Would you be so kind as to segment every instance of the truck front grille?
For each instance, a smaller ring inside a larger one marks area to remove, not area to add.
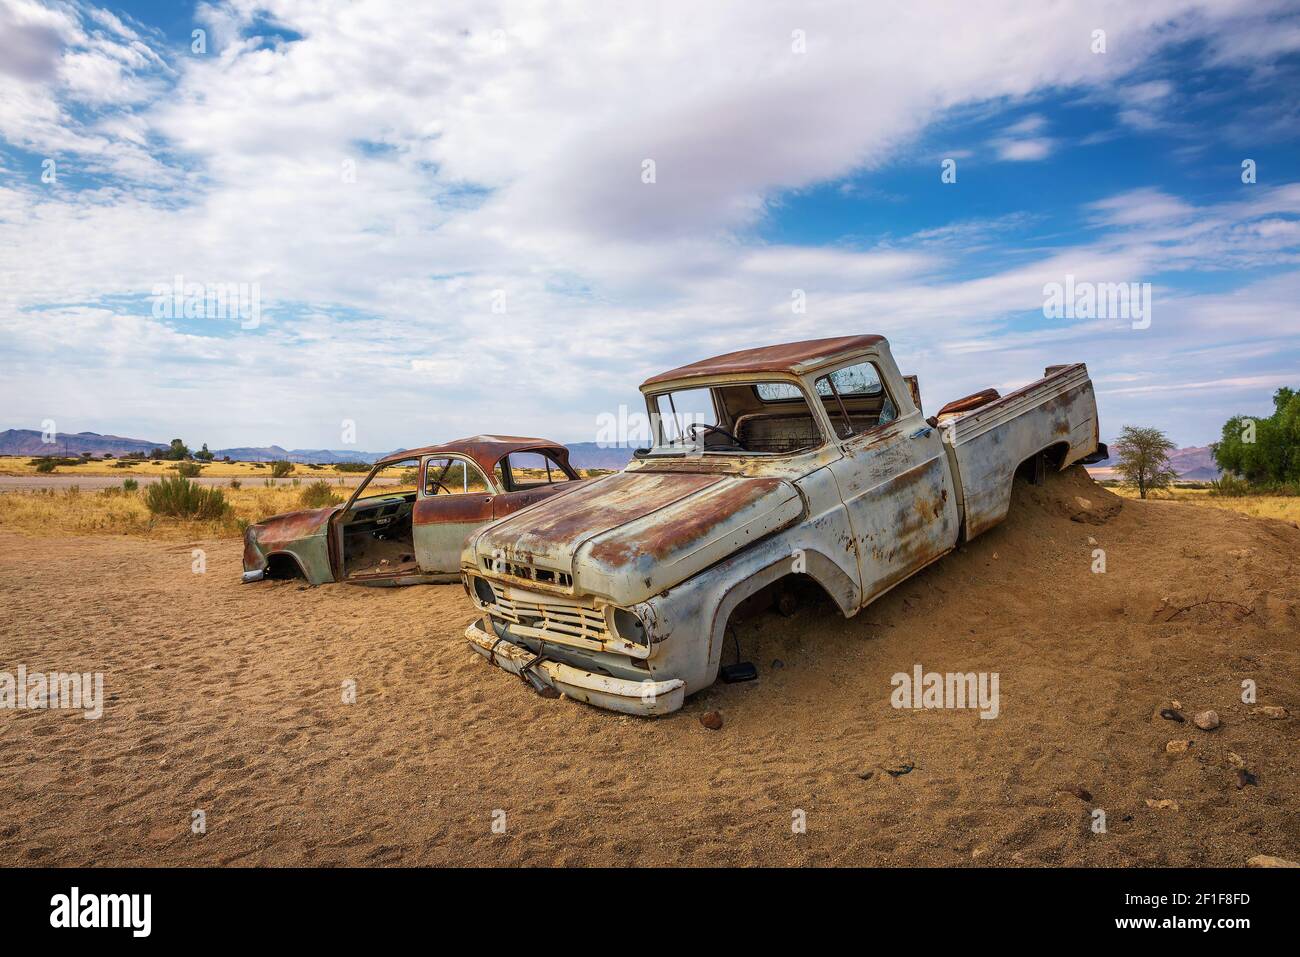
[[[601,642],[611,637],[607,628],[604,611],[588,605],[564,603],[545,596],[530,593],[527,599],[520,598],[518,589],[514,590],[515,600],[508,599],[505,589],[496,583],[491,583],[496,601],[492,614],[510,623],[536,629],[553,634],[561,639],[565,636]]]

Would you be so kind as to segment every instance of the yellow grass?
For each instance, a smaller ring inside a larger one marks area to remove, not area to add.
[[[1300,524],[1300,496],[1250,495],[1236,497],[1211,494],[1211,489],[1189,489],[1175,488],[1167,491],[1150,492],[1148,497],[1155,500],[1184,502],[1229,510],[1257,518],[1271,518]],[[1111,491],[1128,498],[1138,498],[1137,490],[1126,487],[1113,487]]]
[[[54,475],[127,477],[146,475],[176,475],[175,462],[162,460],[110,459],[103,461],[98,460],[72,465],[58,465]],[[213,462],[203,465],[202,476],[216,478],[260,479],[271,476],[271,463],[233,462]],[[289,477],[300,477],[305,481],[317,478],[336,478],[344,474],[360,480],[366,472],[341,472],[328,464],[315,468],[307,464],[295,463]],[[30,476],[39,474],[31,463],[36,456],[0,456],[0,475]],[[386,468],[381,474],[394,477],[399,476],[403,468]],[[129,468],[116,468],[113,464],[120,461],[132,463]]]
[[[299,485],[284,484],[268,487],[258,480],[266,475],[253,475],[254,482],[240,479],[241,487],[234,490],[224,483],[218,487],[231,507],[228,517],[219,521],[192,521],[151,515],[143,499],[145,486],[129,493],[117,487],[99,491],[81,491],[75,488],[14,492],[0,495],[0,529],[38,534],[126,534],[167,539],[228,538],[241,536],[243,528],[271,516],[304,508],[301,495],[322,474],[306,474]],[[367,488],[365,496],[415,490],[412,486],[392,485]],[[338,485],[337,475],[327,479],[339,501],[346,501],[356,487]],[[386,469],[385,473],[399,478],[402,469]],[[609,474],[596,469],[581,474]],[[123,469],[118,474],[130,478],[130,473]]]
[[[143,501],[143,490],[127,493],[117,488],[91,493],[72,490],[8,493],[0,497],[0,529],[41,534],[125,534],[172,539],[239,537],[244,526],[275,514],[302,508],[299,499],[304,487],[289,486],[220,489],[231,507],[229,518],[218,521],[193,521],[153,516]],[[351,490],[339,489],[344,496]]]

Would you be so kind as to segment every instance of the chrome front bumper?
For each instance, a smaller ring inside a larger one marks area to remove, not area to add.
[[[551,687],[567,696],[601,708],[638,716],[652,716],[670,713],[681,708],[685,694],[685,682],[680,679],[638,681],[599,674],[555,661],[543,660],[531,665],[529,672]],[[465,634],[471,648],[507,672],[522,676],[524,669],[535,656],[530,650],[486,632],[476,621],[467,628]]]

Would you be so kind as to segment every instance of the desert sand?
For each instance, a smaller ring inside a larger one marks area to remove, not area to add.
[[[122,536],[60,538],[0,534],[0,669],[103,671],[107,704],[96,722],[69,711],[0,710],[0,846],[9,865],[1162,865],[1242,865],[1255,854],[1300,858],[1300,530],[1290,524],[1173,502],[1120,502],[1077,470],[1040,488],[1019,486],[1008,522],[931,567],[848,621],[823,602],[804,603],[789,619],[767,609],[735,626],[744,657],[759,664],[759,681],[704,690],[674,716],[645,721],[539,696],[468,650],[461,633],[475,613],[459,585],[380,589],[281,582],[241,585],[237,542],[163,543]],[[983,721],[974,710],[895,710],[890,676],[919,664],[929,671],[999,673],[1000,716]],[[1202,732],[1189,719],[1204,708],[1219,712],[1221,728]],[[1257,683],[1258,703],[1241,701],[1243,679]],[[714,709],[725,719],[715,732],[697,720]],[[192,572],[192,548],[206,551],[206,573]],[[1292,717],[1275,719],[1257,711],[1263,705],[1289,708]],[[1177,700],[1187,724],[1158,716]],[[205,812],[207,833],[192,833],[193,810]],[[1105,811],[1106,833],[1092,832],[1093,810]],[[1094,574],[1094,549],[1105,550],[1106,572]],[[1191,741],[1183,753],[1167,753],[1169,740]],[[356,703],[343,702],[347,680],[356,682]],[[1242,763],[1258,782],[1238,788]],[[800,810],[807,832],[791,831]]]

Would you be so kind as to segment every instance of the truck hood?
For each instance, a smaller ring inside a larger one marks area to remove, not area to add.
[[[518,579],[535,579],[537,569],[571,575],[574,594],[599,596],[620,605],[631,605],[677,584],[757,540],[796,521],[805,511],[801,496],[792,484],[782,479],[710,474],[638,471],[617,473],[553,498],[485,527],[472,539],[465,556],[481,570],[494,560],[509,562],[507,573]]]

